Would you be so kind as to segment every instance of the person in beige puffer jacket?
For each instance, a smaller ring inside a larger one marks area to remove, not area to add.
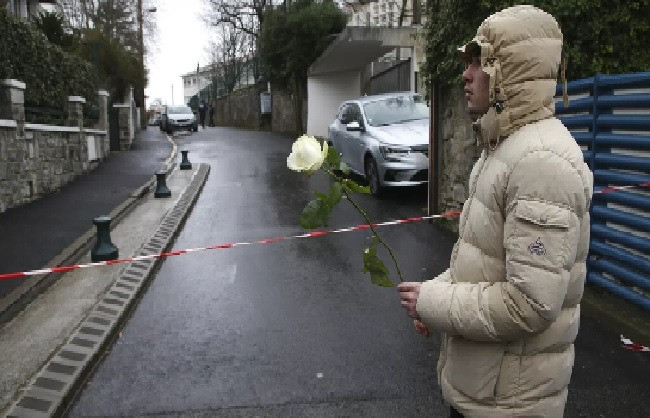
[[[556,81],[561,60],[562,32],[552,16],[533,6],[514,6],[489,16],[480,26],[474,39],[461,49],[467,63],[464,74],[466,98],[470,112],[475,115],[474,132],[482,152],[471,173],[468,198],[464,204],[459,223],[459,238],[452,251],[450,268],[431,281],[399,284],[400,301],[423,334],[433,330],[442,331],[442,345],[438,365],[438,377],[443,396],[452,406],[452,415],[472,417],[563,417],[574,357],[574,343],[578,330],[590,231],[589,212],[594,177],[583,159],[582,151],[563,124],[554,117]]]

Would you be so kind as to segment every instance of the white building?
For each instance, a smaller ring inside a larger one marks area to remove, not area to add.
[[[403,0],[356,0],[353,2],[347,2],[341,5],[343,9],[350,15],[347,26],[352,27],[399,27],[399,19],[403,4]],[[411,55],[411,49],[407,48],[403,48],[388,53],[373,63],[369,69],[370,76],[382,71],[399,60],[408,59]],[[404,27],[419,26],[422,21],[422,15],[421,11],[424,0],[406,0],[404,14],[401,26]],[[414,11],[414,4],[419,9]]]
[[[350,14],[348,26],[398,27],[399,23],[399,18],[402,7],[402,0],[363,0],[352,3],[345,3],[343,6],[344,10]],[[405,10],[402,26],[409,26],[413,25],[414,17],[413,0],[407,0]],[[423,4],[421,0],[415,4]]]
[[[199,68],[198,72],[194,71],[181,75],[183,82],[184,104],[188,104],[191,98],[199,92],[209,86],[220,71],[216,63]],[[242,64],[241,73],[234,85],[235,89],[249,86],[256,83],[253,67],[253,60],[247,60]]]
[[[36,15],[40,12],[55,12],[62,13],[62,10],[59,4],[54,0],[8,0],[6,6],[10,13],[18,17],[25,19],[32,15]]]
[[[212,78],[213,66],[209,65],[199,68],[198,75],[196,70],[181,75],[183,82],[183,95],[184,99],[183,104],[188,104],[190,100],[193,96],[198,94],[198,92],[206,87],[210,84]]]

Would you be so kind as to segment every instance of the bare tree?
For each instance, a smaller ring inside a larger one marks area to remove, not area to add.
[[[264,14],[267,7],[272,5],[273,0],[203,0],[206,7],[206,22],[211,25],[217,27],[223,24],[229,25],[236,30],[257,38],[259,31],[264,19]]]
[[[213,81],[219,80],[219,90],[224,93],[228,93],[235,89],[254,53],[254,36],[239,30],[230,25],[223,24],[217,27],[216,38],[209,46],[211,58],[211,74]]]

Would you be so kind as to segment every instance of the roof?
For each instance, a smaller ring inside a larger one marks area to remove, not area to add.
[[[416,43],[415,36],[417,32],[417,27],[402,27],[398,28],[378,27],[347,27],[341,32],[335,38],[316,61],[310,66],[308,76],[315,76],[343,71],[360,70],[371,62],[399,47],[413,47]]]
[[[209,72],[212,71],[213,67],[212,63],[211,65],[207,65],[199,68],[199,74],[204,74]],[[185,77],[192,76],[196,75],[196,70],[194,70],[187,73],[181,75],[181,77]]]

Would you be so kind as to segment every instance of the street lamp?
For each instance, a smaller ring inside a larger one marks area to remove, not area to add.
[[[143,26],[143,9],[142,0],[138,0],[137,8],[138,12],[138,22],[139,26],[138,30],[139,34],[139,44],[141,63],[141,69],[143,77],[142,84],[138,92],[139,100],[140,98],[141,108],[140,117],[141,127],[143,130],[147,130],[146,107],[145,103],[144,86],[144,76],[145,72],[144,55]],[[145,10],[147,11],[145,12],[152,13],[157,12],[157,8],[153,7]]]

